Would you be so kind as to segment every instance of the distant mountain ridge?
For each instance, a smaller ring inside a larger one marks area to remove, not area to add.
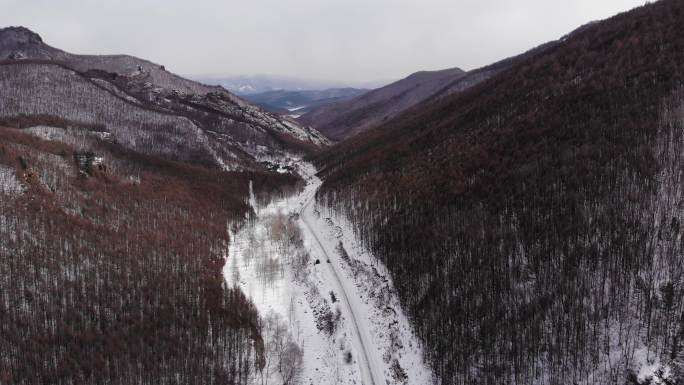
[[[271,112],[289,115],[293,117],[297,117],[318,107],[350,99],[369,91],[365,89],[347,88],[332,88],[334,89],[296,91],[286,90],[272,91],[256,94],[241,96],[246,100]]]
[[[192,78],[203,83],[215,85],[219,85],[240,96],[245,96],[264,93],[274,91],[314,91],[332,89],[352,88],[369,89],[377,87],[387,83],[382,81],[362,82],[351,82],[319,80],[286,76],[268,75],[238,75],[234,76],[212,75],[194,75]]]
[[[464,91],[529,58],[550,48],[592,24],[590,22],[558,40],[546,43],[520,54],[480,68],[465,72],[457,68],[438,71],[422,71],[414,73],[403,79],[378,89],[370,91],[351,100],[341,101],[315,108],[298,118],[299,123],[315,128],[330,138],[338,141],[346,139],[380,125],[384,122],[417,105]]]
[[[403,79],[377,89],[370,91],[352,99],[316,108],[297,119],[303,124],[314,127],[327,136],[335,140],[340,140],[364,131],[387,119],[391,118],[408,108],[424,100],[448,84],[466,75],[459,67],[437,71],[423,71],[414,73]]]

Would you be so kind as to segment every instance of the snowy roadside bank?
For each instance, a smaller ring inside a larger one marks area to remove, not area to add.
[[[254,212],[240,229],[230,227],[231,237],[224,273],[227,285],[238,285],[254,301],[263,320],[262,332],[267,352],[267,361],[263,370],[255,372],[252,382],[256,384],[300,383],[305,384],[429,384],[434,382],[429,368],[423,363],[421,347],[401,309],[391,280],[375,259],[356,244],[351,230],[342,220],[319,214],[313,199],[321,182],[315,175],[315,167],[300,161],[293,165],[307,183],[303,191],[295,196],[275,200],[261,208],[252,195],[249,202]]]
[[[431,384],[435,382],[432,372],[424,360],[422,344],[415,335],[408,319],[401,307],[393,281],[388,271],[381,262],[370,253],[356,240],[352,226],[344,217],[337,216],[332,210],[319,206],[313,201],[303,212],[303,218],[312,230],[328,256],[346,292],[357,321],[361,325],[360,332],[367,348],[369,363],[376,377],[391,384]],[[315,175],[315,168],[308,164],[301,164],[300,169],[302,174],[309,176],[317,190],[321,182]]]

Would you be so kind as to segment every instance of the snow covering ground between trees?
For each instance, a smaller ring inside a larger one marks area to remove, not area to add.
[[[344,219],[323,215],[326,210],[314,204],[313,198],[321,182],[315,175],[316,168],[296,157],[284,161],[307,181],[306,187],[296,195],[273,198],[270,202],[260,202],[252,195],[250,199],[252,209],[241,228],[230,227],[231,242],[224,271],[226,284],[239,286],[253,301],[264,319],[262,330],[267,351],[267,363],[261,372],[255,373],[254,383],[273,384],[297,380],[303,384],[433,384],[432,372],[423,360],[423,350],[402,310],[390,277],[378,261],[355,241],[353,232]],[[293,363],[301,366],[295,369],[287,366]],[[291,346],[283,355],[283,348]]]

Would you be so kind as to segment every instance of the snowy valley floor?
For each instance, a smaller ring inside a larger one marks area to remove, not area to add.
[[[240,286],[255,303],[264,320],[263,335],[267,351],[266,368],[254,376],[254,384],[300,383],[305,384],[355,384],[374,385],[397,384],[430,384],[434,382],[430,369],[423,361],[422,348],[401,308],[389,274],[377,260],[356,243],[350,225],[342,218],[335,218],[316,206],[313,197],[321,182],[315,175],[315,168],[309,164],[299,161],[292,164],[307,182],[306,188],[298,195],[274,201],[261,208],[253,196],[250,200],[254,213],[240,229],[231,228],[231,240],[224,273],[227,284]]]

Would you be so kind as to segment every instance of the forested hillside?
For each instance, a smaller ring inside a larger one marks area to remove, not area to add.
[[[278,197],[298,191],[303,181],[292,173],[272,173],[278,155],[307,153],[327,142],[319,134],[249,105],[220,88],[208,87],[170,74],[162,66],[127,56],[77,56],[46,46],[39,36],[23,28],[0,29],[0,271],[0,384],[244,384],[252,382],[269,357],[264,345],[262,315],[238,287],[227,287],[222,272],[229,248],[229,228],[239,228],[253,212],[248,203],[250,185],[258,197]]]
[[[300,123],[312,126],[334,140],[344,140],[383,124],[394,117],[419,104],[430,104],[441,98],[464,91],[530,58],[559,43],[559,41],[551,41],[523,53],[480,68],[465,72],[457,68],[438,71],[425,71],[414,73],[406,78],[347,100],[342,100],[311,109],[297,119]],[[568,35],[581,31],[584,26]]]
[[[317,158],[324,184],[318,195],[319,206],[348,216],[356,225],[357,236],[390,268],[403,301],[431,353],[432,363],[443,384],[539,384],[675,383],[683,379],[684,297],[683,236],[684,108],[684,3],[676,0],[663,0],[588,26],[467,91],[414,108],[371,131],[333,147]]]
[[[221,272],[227,240],[226,223],[241,218],[248,208],[245,202],[249,180],[263,192],[282,191],[284,185],[294,189],[296,178],[289,176],[272,176],[249,173],[229,173],[135,153],[100,137],[98,132],[80,124],[52,119],[49,124],[69,128],[53,128],[49,133],[61,141],[47,141],[34,136],[46,134],[40,129],[20,130],[0,127],[0,256],[3,261],[0,271],[0,382],[9,384],[144,383],[245,383],[249,373],[257,369],[262,351],[259,314],[239,290],[224,288]]]
[[[330,138],[340,140],[351,137],[395,116],[404,110],[422,101],[452,82],[463,77],[466,73],[457,67],[438,71],[423,71],[414,73],[405,78],[380,88],[368,92],[354,98],[315,108],[297,119],[303,124],[312,126]]]

